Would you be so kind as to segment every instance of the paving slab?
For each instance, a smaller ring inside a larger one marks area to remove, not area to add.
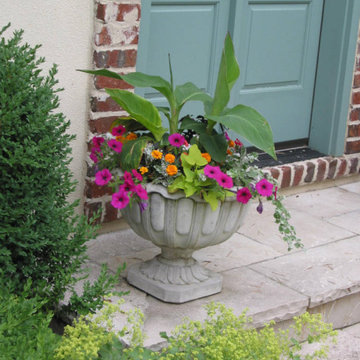
[[[360,210],[355,210],[357,211],[348,212],[348,213],[332,217],[326,220],[331,224],[333,224],[340,228],[349,230],[350,231],[357,234],[360,234]]]
[[[354,237],[338,241],[322,246],[291,254],[250,266],[250,268],[259,272],[278,282],[287,286],[310,298],[310,308],[332,301],[337,300],[343,297],[360,291],[360,236],[354,236]]]

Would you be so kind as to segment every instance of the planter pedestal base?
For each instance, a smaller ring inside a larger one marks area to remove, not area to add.
[[[158,256],[151,260],[143,263],[132,265],[128,271],[127,279],[130,284],[159,299],[165,302],[176,303],[182,303],[217,293],[221,291],[222,287],[222,275],[208,270],[204,268],[193,258],[187,259],[170,260]]]

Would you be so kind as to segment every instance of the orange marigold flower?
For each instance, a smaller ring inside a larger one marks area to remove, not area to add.
[[[175,156],[174,155],[169,153],[170,154],[166,154],[164,158],[166,162],[170,164],[174,163],[175,159]]]
[[[204,159],[205,157],[205,160],[209,163],[211,161],[211,157],[210,154],[206,153],[202,153],[201,155]]]
[[[147,167],[140,167],[140,169],[139,170],[142,175],[148,172],[149,171]]]
[[[157,150],[153,150],[151,153],[152,157],[155,159],[161,159],[163,155],[162,152],[161,152]]]
[[[233,140],[229,140],[228,143],[229,147],[234,147],[235,145],[234,141]]]
[[[166,169],[167,174],[170,176],[176,175],[178,171],[177,167],[174,165],[168,165]]]
[[[227,154],[229,155],[233,155],[232,151],[229,149],[227,149]]]
[[[116,136],[116,140],[122,143],[126,142],[126,138],[123,136]]]
[[[131,132],[126,136],[127,141],[128,140],[133,140],[137,139],[137,135],[135,133]]]

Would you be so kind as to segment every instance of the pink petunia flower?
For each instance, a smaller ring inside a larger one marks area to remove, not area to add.
[[[103,186],[107,184],[112,179],[112,175],[108,169],[104,169],[100,171],[98,171],[95,175],[95,183],[100,186]]]
[[[111,205],[115,208],[121,209],[125,208],[128,204],[129,202],[129,198],[127,194],[123,191],[120,191],[113,194],[112,197]]]
[[[135,184],[132,179],[129,181],[125,181],[124,184],[123,184],[119,186],[119,190],[123,191],[127,193],[130,192],[134,192],[136,191]]]
[[[90,155],[91,156],[89,156],[91,160],[95,163],[99,162],[98,161],[98,158],[95,152],[93,151],[92,150]]]
[[[123,176],[125,181],[132,182],[133,182],[132,176],[130,172],[126,171],[125,171]]]
[[[92,138],[92,141],[95,147],[100,148],[101,144],[106,140],[104,138],[95,136],[95,137]]]
[[[231,139],[226,131],[225,130],[224,135],[226,140],[228,141],[232,140]]]
[[[272,195],[273,185],[268,180],[264,179],[261,179],[255,186],[255,187],[257,191],[261,196],[268,197]]]
[[[250,199],[251,199],[252,195],[250,191],[247,187],[243,187],[237,191],[237,195],[236,197],[238,202],[240,202],[244,204],[247,204]]]
[[[115,151],[115,152],[120,153],[121,153],[123,144],[120,142],[114,139],[110,139],[112,140],[109,140],[107,144],[109,144],[107,145]]]
[[[113,128],[112,129],[111,134],[114,136],[121,136],[126,132],[126,128],[124,126],[120,125],[118,126],[117,126]]]
[[[148,195],[146,189],[141,186],[143,185],[139,184],[135,186],[135,191],[137,195],[138,195],[140,199],[145,200],[149,199],[148,198]]]
[[[143,179],[142,175],[136,170],[134,169],[132,169],[132,173],[135,178],[139,181],[141,182]]]
[[[216,179],[219,174],[222,173],[219,166],[215,166],[207,165],[204,168],[204,174],[208,177],[214,179]]]
[[[178,133],[173,133],[175,134],[171,134],[168,138],[170,145],[174,146],[175,147],[181,147],[185,142],[185,137]]]
[[[242,147],[243,145],[243,143],[237,138],[235,141],[235,143],[238,147]]]
[[[229,176],[226,174],[221,172],[216,178],[215,178],[221,187],[228,188],[232,188],[233,186],[233,179]]]

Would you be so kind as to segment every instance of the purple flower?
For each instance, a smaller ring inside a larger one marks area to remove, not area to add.
[[[123,191],[119,191],[119,192],[113,194],[112,197],[111,205],[115,208],[122,209],[126,207],[127,206],[129,202],[129,198],[127,194]]]
[[[135,178],[139,181],[141,182],[143,179],[142,175],[136,170],[134,169],[132,169],[132,173]]]
[[[215,166],[207,165],[204,168],[204,174],[208,177],[214,179],[216,179],[218,175],[222,173],[219,166]]]
[[[92,138],[92,141],[94,145],[96,148],[100,148],[101,144],[105,141],[105,139],[101,137],[96,137],[96,136]]]
[[[237,191],[237,201],[243,203],[243,204],[247,204],[250,199],[251,199],[252,195],[250,191],[247,187],[243,187]]]
[[[139,205],[140,210],[141,214],[148,206],[148,203],[146,202],[140,202]]]
[[[264,179],[261,179],[255,186],[255,187],[257,191],[261,196],[268,197],[272,195],[273,185],[268,180]]]
[[[262,214],[263,210],[263,205],[260,199],[259,202],[259,203],[256,209],[259,214]]]
[[[221,187],[228,188],[232,188],[233,186],[233,181],[231,177],[226,174],[221,172],[216,178],[215,178]]]
[[[112,176],[112,175],[108,169],[104,169],[100,171],[98,171],[95,175],[95,183],[100,186],[104,186],[105,185],[111,180]]]
[[[126,132],[126,128],[124,126],[120,125],[118,126],[117,126],[113,128],[112,129],[111,134],[114,136],[121,136]]]
[[[168,138],[170,145],[174,146],[175,147],[181,147],[185,142],[185,137],[178,133],[173,133],[175,134],[171,134]]]
[[[143,185],[139,184],[135,186],[135,191],[137,195],[138,195],[140,199],[145,200],[149,199],[148,198],[148,195],[146,189],[141,186]]]
[[[114,139],[112,139],[108,141],[108,146],[114,150],[115,152],[120,153],[121,153],[122,149],[122,143]]]

